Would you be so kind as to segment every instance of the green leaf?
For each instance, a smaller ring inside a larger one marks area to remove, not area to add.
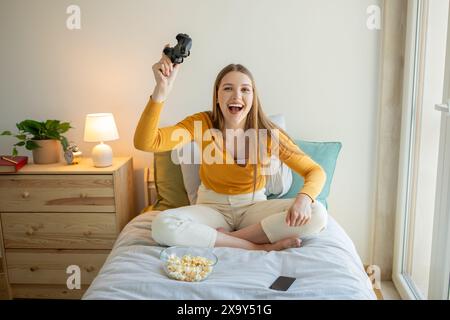
[[[60,137],[59,133],[55,132],[53,132],[49,133],[51,132],[45,134],[45,136],[46,139],[52,139],[59,140],[60,138]]]
[[[18,134],[20,135],[15,135],[16,138],[20,140],[26,140],[26,135],[24,134]]]
[[[9,131],[3,131],[0,135],[11,135],[13,134]]]
[[[29,127],[34,128],[39,130],[40,129],[45,125],[41,122],[34,120],[27,119],[27,120],[22,121],[22,123],[21,124],[26,127]]]
[[[16,148],[14,146],[12,153],[13,156],[17,156],[18,154],[18,152]]]
[[[36,142],[32,140],[28,140],[27,142],[26,140],[26,146],[25,146],[27,150],[32,150],[37,148],[41,148],[40,147]]]
[[[59,129],[57,130],[61,133],[64,133],[68,131],[71,128],[70,123],[66,122],[59,124]]]
[[[47,120],[45,124],[45,128],[46,128],[48,132],[56,131],[59,126],[60,121],[58,120]]]
[[[45,127],[46,129],[50,129],[52,126],[52,124],[53,120],[47,120],[45,123]]]
[[[27,143],[25,141],[21,141],[15,144],[13,145],[16,146],[23,146]]]
[[[22,131],[27,132],[35,136],[40,136],[40,132],[42,131],[43,124],[39,122],[32,120],[24,120],[26,121],[22,121],[19,125],[20,125]]]
[[[60,140],[63,147],[63,150],[66,151],[69,145],[68,141],[66,137],[61,137],[61,140]]]

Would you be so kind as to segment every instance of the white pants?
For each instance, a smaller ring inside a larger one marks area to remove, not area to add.
[[[295,227],[288,226],[285,221],[287,212],[295,199],[281,199],[267,200],[263,189],[255,193],[254,201],[252,203],[252,193],[236,195],[219,194],[201,185],[198,192],[197,204],[163,211],[154,220],[152,226],[152,238],[161,245],[173,246],[177,245],[199,247],[214,247],[217,235],[216,228],[222,227],[229,231],[238,230],[254,224],[261,223],[262,228],[271,243],[289,237],[296,236],[301,238],[319,233],[327,224],[327,212],[325,208],[320,202],[316,201],[312,204],[312,213],[311,218],[307,224]]]

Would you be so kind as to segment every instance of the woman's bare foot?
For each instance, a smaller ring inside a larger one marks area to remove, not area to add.
[[[278,241],[274,243],[267,243],[261,242],[259,243],[249,242],[251,245],[251,250],[277,251],[280,251],[286,249],[293,248],[297,248],[301,246],[302,240],[296,237],[289,237],[291,238],[286,238]],[[220,227],[216,228],[216,232],[222,233],[228,236],[234,237],[232,231],[227,231],[224,227]],[[243,240],[240,238],[236,238],[234,239],[238,239]],[[265,241],[268,241],[267,237]],[[249,240],[244,240],[247,241]]]
[[[288,238],[280,240],[274,243],[262,245],[265,251],[279,251],[290,248],[297,248],[301,246],[301,239],[300,239],[296,237],[290,237],[292,238]]]

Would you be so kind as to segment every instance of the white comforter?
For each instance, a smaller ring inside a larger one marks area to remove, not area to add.
[[[232,248],[213,248],[220,261],[209,278],[199,283],[188,283],[169,279],[165,274],[159,259],[159,254],[163,247],[158,246],[151,237],[151,224],[156,212],[149,212],[136,217],[125,227],[119,236],[110,255],[96,278],[86,292],[82,299],[179,299],[188,300],[197,299],[222,300],[238,299],[242,300],[263,299],[376,299],[369,280],[364,270],[360,259],[351,240],[334,219],[330,216],[327,228],[320,235],[303,239],[302,247],[278,252],[251,251]],[[297,278],[288,291],[282,293],[268,288],[280,274]]]

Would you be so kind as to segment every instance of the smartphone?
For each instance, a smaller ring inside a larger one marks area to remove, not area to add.
[[[296,278],[289,277],[283,276],[279,276],[272,284],[270,287],[270,289],[281,291],[287,291],[288,289],[296,279]]]

